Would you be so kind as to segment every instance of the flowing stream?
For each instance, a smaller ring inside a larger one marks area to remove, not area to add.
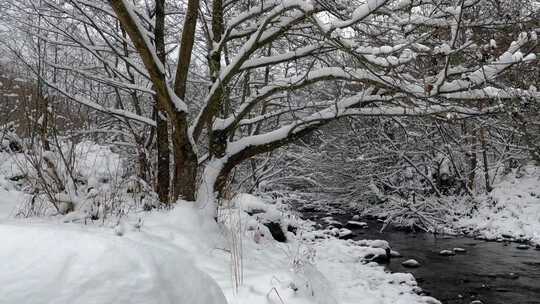
[[[437,236],[427,233],[418,233],[406,232],[390,228],[380,233],[382,223],[374,220],[361,220],[368,223],[368,227],[351,229],[355,234],[354,239],[383,239],[388,241],[393,250],[397,251],[403,256],[391,259],[386,265],[387,269],[393,272],[408,272],[412,273],[425,293],[437,298],[445,304],[468,304],[478,299],[484,304],[540,304],[540,251],[535,249],[519,249],[517,243],[507,243],[491,242],[464,237],[444,236]],[[453,250],[453,248],[462,248],[467,251],[453,256],[443,256],[439,254],[441,250]],[[400,263],[409,259],[415,259],[422,265],[417,268],[406,268]],[[328,214],[303,212],[305,217],[321,223],[318,219]],[[332,218],[345,224],[351,216],[337,215]]]

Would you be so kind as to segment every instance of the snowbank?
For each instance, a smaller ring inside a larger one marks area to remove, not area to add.
[[[360,247],[352,242],[333,239],[324,239],[314,245],[318,253],[315,262],[317,266],[334,284],[335,292],[339,297],[339,303],[346,304],[353,304],[360,303],[371,304],[396,303],[401,304],[424,303],[440,303],[431,297],[420,296],[416,293],[421,291],[412,275],[408,273],[393,273],[385,272],[383,267],[374,262],[362,263],[362,259],[376,248]]]
[[[185,252],[162,241],[148,238],[143,241],[115,235],[112,231],[66,225],[40,224],[0,224],[0,238],[2,242],[0,257],[5,262],[0,265],[0,286],[2,286],[2,296],[0,303],[25,303],[29,304],[48,303],[65,304],[78,303],[82,304],[99,303],[157,303],[181,303],[218,304],[226,302],[219,286],[205,273],[196,267]]]
[[[454,228],[473,234],[477,234],[489,239],[505,238],[526,241],[530,241],[533,243],[540,244],[540,168],[531,166],[520,169],[520,172],[515,171],[503,178],[494,188],[488,197],[480,198],[477,206],[470,204],[465,204],[459,208],[462,213],[470,213],[470,216],[459,216],[454,224]]]

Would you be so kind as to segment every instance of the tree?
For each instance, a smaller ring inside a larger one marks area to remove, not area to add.
[[[133,92],[155,96],[155,106],[171,126],[173,189],[169,202],[180,198],[202,202],[213,215],[215,211],[215,197],[221,194],[233,169],[251,157],[282,147],[339,118],[350,116],[471,116],[501,111],[506,100],[518,98],[538,98],[537,92],[519,86],[513,87],[497,82],[501,75],[518,65],[536,62],[537,33],[532,29],[536,12],[536,2],[523,4],[518,22],[524,29],[510,41],[505,37],[486,55],[485,46],[496,40],[479,33],[475,29],[494,29],[506,23],[504,16],[494,15],[480,21],[474,16],[489,11],[502,1],[463,0],[459,1],[432,0],[414,1],[373,0],[327,1],[220,1],[189,0],[175,12],[167,12],[168,1],[131,2],[127,0],[93,1],[63,1],[43,0],[45,7],[52,12],[45,18],[49,26],[40,25],[41,29],[58,33],[60,38],[51,43],[83,49],[105,66],[99,70],[109,73],[94,79],[79,65],[68,67],[81,77]],[[142,112],[135,114],[125,107],[121,110],[108,106],[98,106],[85,102],[104,112],[125,119],[155,126],[155,121]],[[174,51],[164,57],[162,38],[169,33],[178,33],[181,28],[181,37],[173,38]],[[54,18],[64,20],[73,31],[68,33],[52,22]],[[164,22],[164,15],[182,15],[183,22]],[[189,92],[189,87],[200,88],[198,80],[208,85],[206,92]],[[20,10],[29,1],[15,1],[10,4]],[[149,14],[155,8],[155,29]],[[123,65],[110,66],[112,58]],[[138,77],[126,77],[129,69]]]

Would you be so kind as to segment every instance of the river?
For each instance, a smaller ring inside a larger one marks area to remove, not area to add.
[[[353,239],[383,239],[389,242],[393,250],[398,251],[403,257],[393,258],[385,265],[390,272],[410,272],[414,275],[422,289],[428,294],[438,299],[445,304],[468,304],[478,299],[484,304],[540,304],[540,251],[532,248],[528,249],[518,249],[519,244],[492,242],[457,236],[438,236],[428,233],[413,233],[390,228],[380,233],[381,223],[375,220],[361,220],[368,223],[368,228],[351,229],[356,235]],[[467,251],[453,256],[442,256],[438,253],[442,250],[450,250],[454,248],[461,248]],[[415,259],[422,265],[417,268],[405,268],[401,263],[408,259]],[[325,214],[304,212],[304,217],[319,222],[318,218],[329,215]],[[333,218],[345,224],[351,216],[337,215]]]

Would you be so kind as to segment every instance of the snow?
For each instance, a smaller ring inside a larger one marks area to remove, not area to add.
[[[180,249],[158,240],[147,239],[139,240],[137,234],[133,237],[120,237],[109,231],[103,231],[96,229],[45,224],[0,224],[0,236],[2,243],[0,258],[10,262],[0,264],[0,283],[2,287],[2,303],[55,303],[59,304],[66,303],[185,303],[214,304],[227,303],[219,286],[205,273],[193,265],[192,261]]]
[[[0,153],[0,221],[3,219],[14,216],[17,212],[19,203],[27,199],[29,195],[17,190],[17,186],[10,179],[17,176],[23,176],[23,172],[18,164],[23,160],[21,155],[4,153]]]
[[[18,208],[18,202],[24,201],[28,197],[21,192],[10,189],[6,189],[5,185],[5,181],[0,180],[0,221],[3,219],[14,216],[16,215]],[[0,179],[3,178],[1,175]]]
[[[98,187],[102,184],[104,180],[115,179],[121,178],[123,174],[123,168],[120,155],[112,152],[109,147],[105,146],[97,145],[89,141],[85,141],[76,145],[74,150],[75,156],[75,169],[77,174],[85,179],[91,187]]]
[[[240,194],[220,211],[220,225],[213,220],[194,203],[179,201],[173,209],[141,213],[131,213],[120,219],[118,225],[84,225],[76,223],[63,223],[61,217],[47,217],[28,219],[14,218],[5,214],[0,217],[1,258],[9,263],[0,264],[1,303],[142,303],[261,304],[276,303],[301,304],[396,303],[440,303],[433,298],[417,295],[418,285],[411,274],[385,272],[384,267],[369,261],[366,257],[371,254],[385,254],[389,244],[382,240],[345,241],[329,236],[316,240],[303,237],[317,231],[312,230],[313,223],[286,214],[280,201],[269,202],[248,194]],[[260,212],[250,216],[246,211],[256,210],[271,214],[280,214],[283,221],[298,226],[298,236],[287,232],[288,243],[279,243],[274,241],[260,220]],[[240,268],[235,272],[233,252],[238,253],[241,259]],[[0,204],[17,197],[0,196]],[[240,285],[234,283],[235,273],[241,273]]]
[[[481,198],[476,211],[473,212],[472,217],[460,217],[454,225],[456,229],[462,230],[467,229],[474,233],[478,234],[489,239],[501,238],[504,234],[513,237],[511,238],[528,240],[539,245],[540,243],[540,168],[533,166],[526,166],[519,171],[515,170],[511,173],[503,178],[500,182],[494,185],[494,189],[489,196]],[[466,210],[473,207],[465,203],[461,208]]]
[[[471,88],[489,81],[497,76],[512,65],[520,62],[533,60],[537,57],[534,54],[528,55],[524,58],[519,49],[527,43],[527,42],[532,41],[531,36],[524,32],[522,32],[515,41],[513,41],[507,51],[500,55],[494,63],[483,66],[475,71],[468,74],[466,79],[455,80],[443,83],[438,90],[432,90],[429,94],[434,95],[440,93],[450,93],[461,90]],[[439,82],[444,79],[440,77]]]
[[[70,94],[65,90],[58,84],[45,81],[47,85],[57,90],[60,94],[81,104],[101,112],[110,114],[114,116],[122,117],[133,120],[141,122],[151,126],[156,126],[156,122],[153,120],[126,110],[103,106],[98,103],[91,100],[82,96],[74,96]]]
[[[360,5],[353,11],[351,19],[342,21],[334,21],[331,28],[332,30],[342,28],[346,28],[355,24],[367,17],[388,2],[388,0],[367,0],[362,4]]]
[[[299,58],[305,56],[314,52],[317,50],[322,48],[322,44],[314,44],[303,47],[297,48],[292,51],[287,52],[280,54],[272,56],[261,57],[248,60],[243,63],[241,67],[242,70],[250,69],[263,66],[266,66],[279,63],[296,58]]]
[[[451,250],[441,250],[439,253],[439,255],[447,256],[454,255],[455,255],[455,252]]]
[[[415,267],[419,267],[421,266],[419,262],[413,259],[409,259],[407,260],[402,262],[402,265],[406,267],[411,267],[411,268]]]
[[[258,211],[259,210],[266,212],[270,210],[269,205],[267,204],[259,198],[253,195],[245,193],[241,193],[235,197],[234,202],[243,210],[250,212]]]
[[[215,195],[213,186],[215,183],[224,164],[224,159],[211,159],[205,167],[203,175],[203,180],[197,191],[197,205],[206,211],[210,218],[214,218],[216,215],[216,211],[217,207],[215,200],[216,195]]]
[[[253,214],[257,214],[256,217],[264,221],[279,221],[283,216],[283,212],[279,212],[275,207],[270,205],[259,198],[253,195],[245,193],[242,193],[234,197],[233,202],[236,206],[242,210]]]
[[[350,220],[350,221],[347,222],[347,225],[359,227],[365,227],[369,225],[366,222]]]
[[[385,254],[389,244],[381,240],[342,241],[322,231],[311,230],[311,223],[292,217],[282,216],[291,224],[298,226],[300,231],[296,237],[289,232],[287,243],[277,243],[268,238],[254,242],[254,236],[259,235],[260,227],[254,227],[251,221],[261,215],[261,212],[249,217],[246,212],[226,211],[228,227],[236,227],[243,222],[246,228],[244,232],[248,237],[243,240],[244,268],[244,285],[236,295],[226,292],[230,303],[285,303],[298,304],[309,303],[326,304],[339,303],[343,304],[363,302],[361,303],[438,303],[434,298],[419,296],[414,292],[419,289],[412,275],[399,273],[395,274],[385,272],[384,267],[368,261],[367,256]],[[248,210],[267,210],[265,212],[284,213],[278,209],[284,206],[278,201],[271,204],[252,195],[241,194],[234,201],[233,208]],[[335,229],[339,233],[345,233],[345,229]]]
[[[346,304],[367,303],[399,303],[403,304],[408,303],[440,303],[432,298],[417,295],[414,291],[418,289],[417,283],[411,274],[403,273],[389,273],[384,271],[384,267],[372,262],[368,263],[360,263],[361,258],[368,251],[372,252],[373,250],[366,247],[358,247],[351,241],[347,242],[333,239],[326,239],[315,244],[317,254],[315,260],[316,264],[322,273],[326,274],[334,284],[334,288],[335,292],[338,296],[338,303]]]

